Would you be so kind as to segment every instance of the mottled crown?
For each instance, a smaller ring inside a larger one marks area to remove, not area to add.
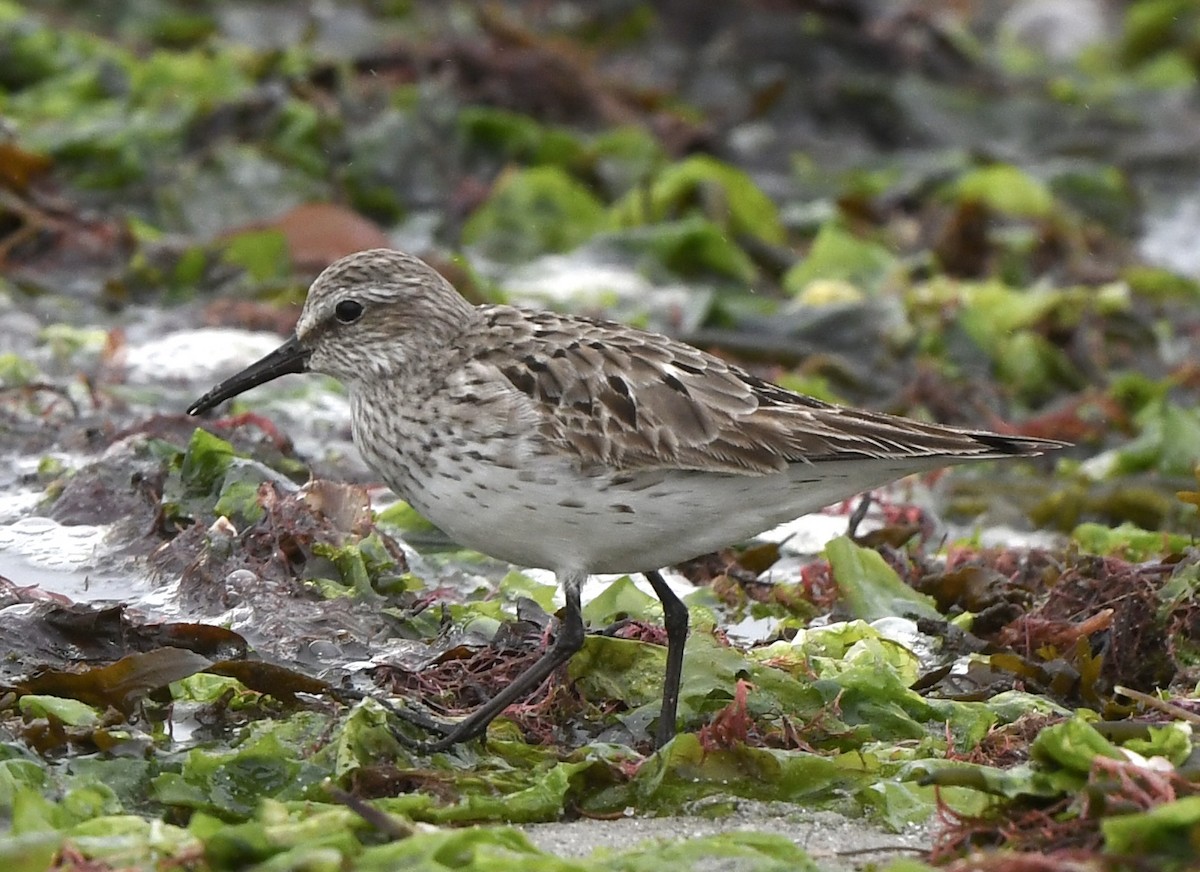
[[[369,375],[392,371],[446,343],[470,324],[475,310],[437,271],[416,257],[396,250],[376,249],[354,253],[331,264],[313,281],[296,328],[297,337],[310,352],[309,368],[351,383]]]

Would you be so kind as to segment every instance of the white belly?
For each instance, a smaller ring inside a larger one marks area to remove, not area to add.
[[[944,465],[945,461],[856,461],[796,465],[786,472],[762,477],[677,471],[646,472],[627,479],[583,476],[573,468],[545,466],[533,472],[496,467],[457,467],[450,477],[433,475],[406,496],[412,505],[460,544],[514,564],[567,572],[606,573],[648,571],[671,565],[747,539],[774,526],[912,472]]]

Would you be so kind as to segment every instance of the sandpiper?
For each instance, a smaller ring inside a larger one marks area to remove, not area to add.
[[[663,699],[655,737],[660,747],[674,735],[688,612],[657,570],[734,543],[793,518],[906,475],[968,461],[1038,454],[1066,443],[932,424],[834,405],[781,388],[705,352],[662,335],[606,321],[498,305],[473,306],[423,260],[398,251],[379,249],[352,254],[330,265],[312,284],[294,334],[275,351],[212,389],[187,409],[192,416],[283,374],[311,371],[333,375],[350,390],[354,442],[368,463],[398,495],[462,545],[514,564],[554,570],[566,598],[554,642],[535,664],[485,704],[458,722],[415,721],[442,734],[420,748],[432,752],[478,735],[508,706],[531,692],[584,645],[579,589],[590,573],[643,573],[662,603],[668,640]]]

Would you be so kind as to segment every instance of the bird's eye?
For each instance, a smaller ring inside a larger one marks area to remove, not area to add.
[[[348,299],[340,302],[335,306],[334,313],[338,321],[344,324],[349,324],[359,319],[363,313],[364,309],[363,305],[356,300]]]

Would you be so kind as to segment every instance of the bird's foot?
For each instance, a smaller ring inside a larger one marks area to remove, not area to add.
[[[393,723],[389,723],[389,730],[398,743],[407,749],[423,753],[434,753],[445,749],[470,737],[462,734],[462,722],[442,721],[426,712],[405,706],[398,705],[389,699],[355,690],[340,688],[337,692],[338,698],[344,702],[357,702],[366,699],[371,699],[381,706],[393,718],[442,737],[430,742],[420,741],[409,736]]]

